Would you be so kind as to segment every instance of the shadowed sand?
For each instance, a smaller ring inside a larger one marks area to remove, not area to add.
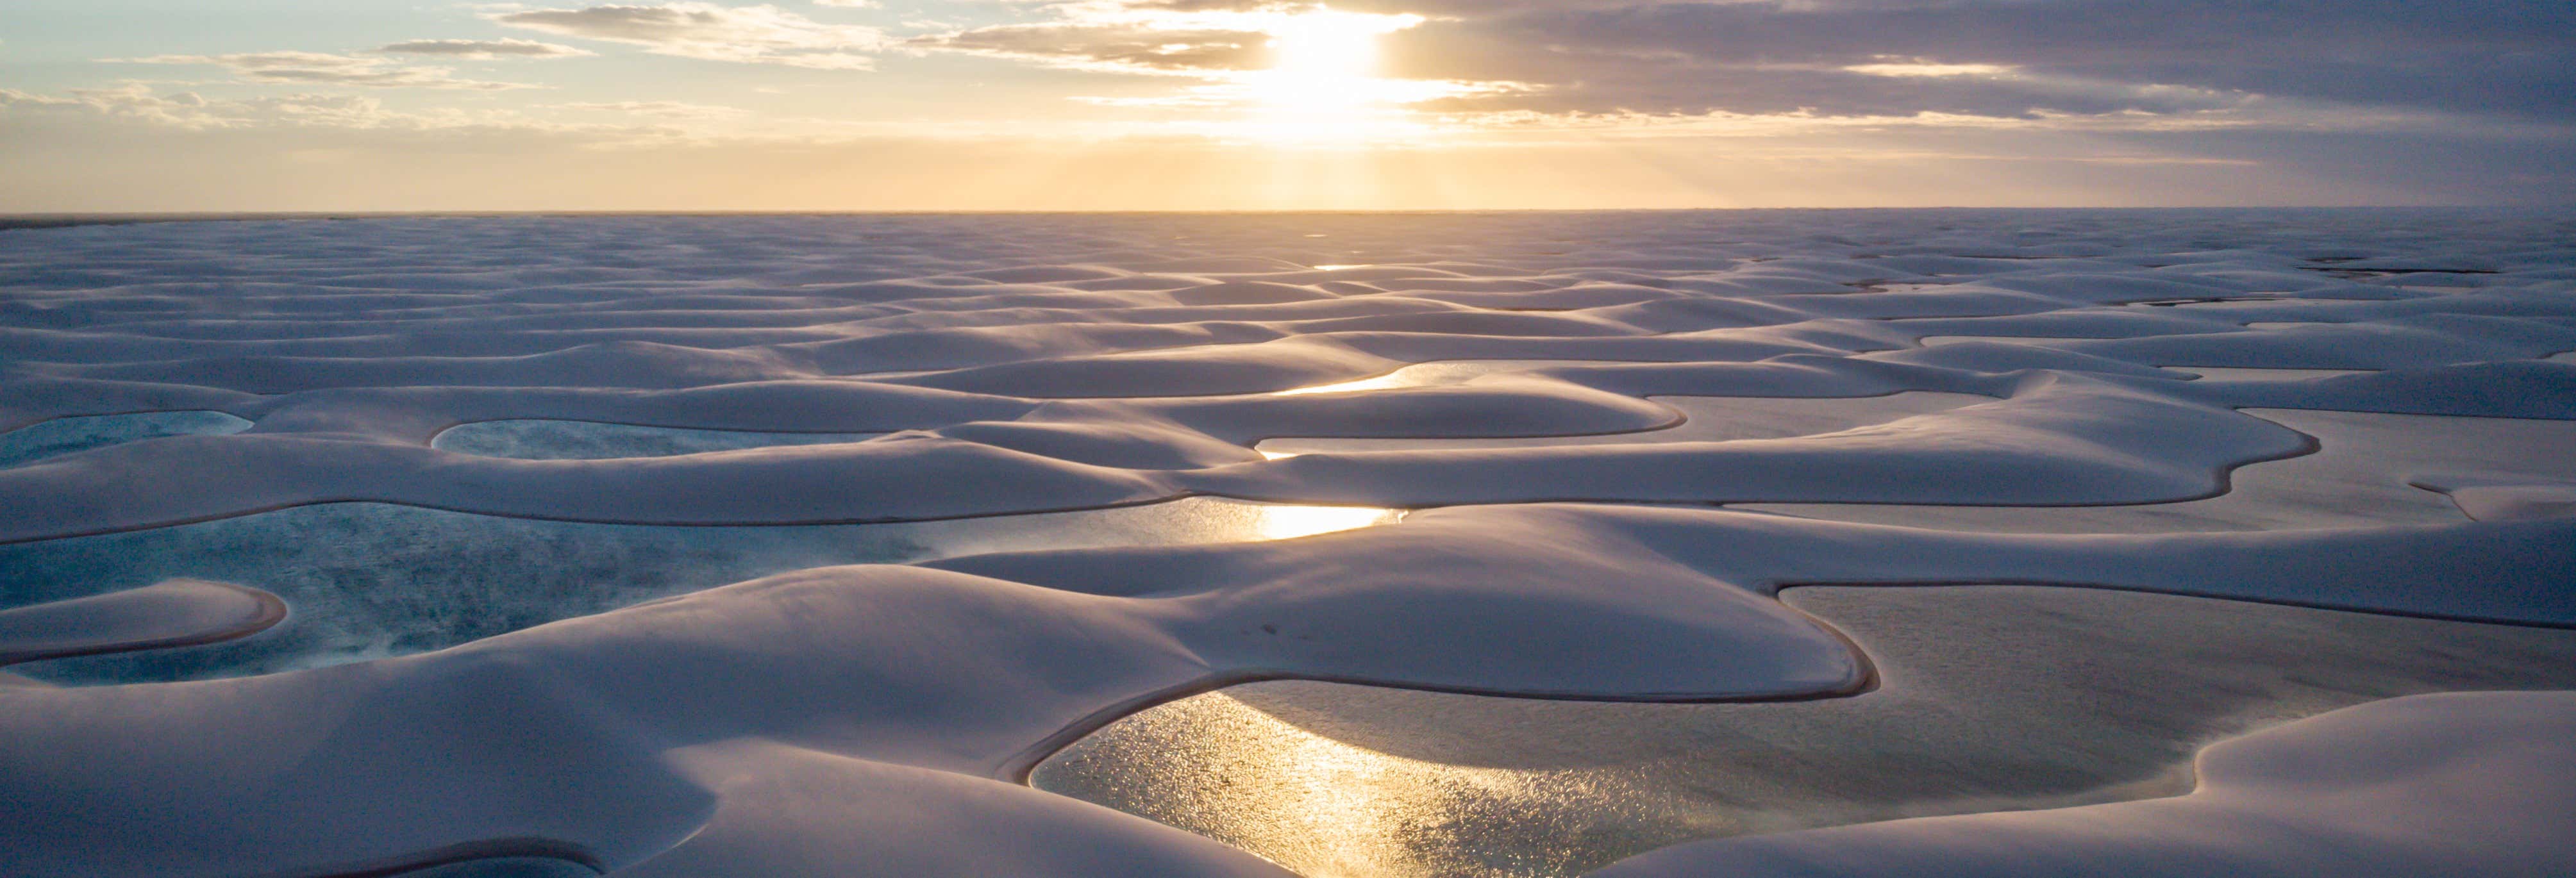
[[[171,579],[146,587],[0,610],[0,666],[65,657],[207,644],[242,638],[262,631],[287,618],[287,606],[274,595],[259,590],[223,583],[186,579]]]

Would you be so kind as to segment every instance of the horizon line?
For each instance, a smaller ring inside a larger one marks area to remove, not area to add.
[[[1072,216],[1439,215],[1585,213],[1921,212],[1966,210],[2024,212],[2089,211],[2115,212],[2194,211],[2391,211],[2418,210],[2529,211],[2576,210],[2576,204],[2378,204],[2001,206],[1997,205],[1685,207],[1393,208],[1012,210],[1006,209],[495,209],[225,211],[221,210],[0,212],[0,230],[173,222],[267,221],[412,218],[834,216]]]

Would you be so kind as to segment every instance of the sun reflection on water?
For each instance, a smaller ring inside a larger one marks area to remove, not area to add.
[[[1277,391],[1275,395],[1297,395],[1461,384],[1489,374],[1573,365],[1597,364],[1602,361],[1506,359],[1502,360],[1450,360],[1412,364],[1375,377]]]
[[[1414,382],[1400,372],[1376,377],[1279,391],[1277,395],[1298,395],[1347,392],[1414,386]]]
[[[1094,801],[1227,841],[1308,877],[1573,874],[1601,865],[1596,835],[1647,799],[1634,787],[1592,771],[1507,769],[1444,764],[1391,755],[1319,735],[1220,691],[1194,697],[1130,717],[1040,765],[1030,780],[1039,788]],[[1710,832],[1711,828],[1691,825],[1633,843],[1647,845]],[[1120,753],[1156,753],[1150,763],[1118,758]],[[1096,757],[1102,741],[1116,741]],[[1605,815],[1600,823],[1577,815]]]
[[[1259,519],[1256,525],[1260,539],[1290,539],[1393,523],[1400,520],[1402,513],[1396,510],[1367,507],[1269,505],[1257,507]]]

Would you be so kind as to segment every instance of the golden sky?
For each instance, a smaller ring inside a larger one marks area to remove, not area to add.
[[[576,5],[294,0],[16,0],[0,13],[0,211],[580,209],[835,210],[1412,209],[1976,205],[2470,204],[2569,200],[2576,178],[2576,4],[2530,0],[2472,0],[2422,9],[2324,0],[1756,0],[1716,3],[1635,3],[1616,0],[1071,0],[914,0]]]

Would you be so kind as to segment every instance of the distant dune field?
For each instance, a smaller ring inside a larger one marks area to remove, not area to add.
[[[1452,875],[2555,874],[2575,871],[2576,668],[2576,219],[2538,211],[2378,210],[1965,210],[1375,214],[411,216],[0,222],[0,664],[0,874],[203,876]]]

